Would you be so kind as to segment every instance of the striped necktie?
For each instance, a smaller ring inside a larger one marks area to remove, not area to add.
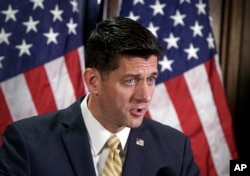
[[[118,145],[119,147],[120,142],[119,138],[115,135],[113,135],[107,140],[106,145],[106,146],[110,148],[110,151],[104,165],[103,170],[102,176],[120,176],[122,172],[122,161],[120,156],[118,152],[117,151]]]

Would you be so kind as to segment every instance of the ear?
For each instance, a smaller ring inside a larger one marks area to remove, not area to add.
[[[92,68],[86,68],[83,74],[84,79],[89,91],[94,94],[97,95],[98,95],[99,91],[98,93],[99,88],[98,87],[100,86],[98,86],[100,82],[101,81],[99,72],[96,69]]]

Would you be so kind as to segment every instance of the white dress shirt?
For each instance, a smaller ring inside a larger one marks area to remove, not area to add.
[[[86,125],[86,127],[88,131],[89,136],[89,140],[91,147],[91,149],[96,175],[101,175],[105,161],[109,152],[109,148],[104,148],[105,143],[112,134],[103,127],[93,116],[89,110],[87,104],[87,102],[89,94],[88,94],[81,103],[81,108],[84,119],[83,119]],[[126,146],[127,141],[130,130],[131,129],[126,127],[116,134],[120,140],[121,142],[122,151],[119,151],[123,161],[125,160]]]

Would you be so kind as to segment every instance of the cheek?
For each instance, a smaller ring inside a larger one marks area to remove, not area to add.
[[[128,90],[124,90],[118,89],[120,90],[114,89],[112,89],[114,90],[109,93],[109,99],[116,103],[117,105],[120,104],[124,104],[128,102],[131,96],[130,92]]]
[[[130,90],[129,89],[125,89],[117,86],[118,87],[113,87],[113,89],[111,89],[111,91],[107,93],[107,99],[110,99],[109,104],[115,108],[116,107],[122,109],[126,108],[127,107],[129,103],[131,98],[131,94],[132,94]]]
[[[113,83],[114,82],[109,82],[102,85],[101,92],[102,100],[106,102],[106,104],[107,104],[114,107],[125,108],[122,106],[126,106],[126,104],[128,104],[130,100],[132,95],[133,95],[133,90],[120,84],[119,82]]]

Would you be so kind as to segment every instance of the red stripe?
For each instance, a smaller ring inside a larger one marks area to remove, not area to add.
[[[190,94],[185,80],[183,76],[181,75],[170,80],[165,83],[170,97],[176,110],[179,119],[184,133],[190,137],[193,151],[194,153],[195,159],[201,171],[203,176],[208,175],[216,175],[216,171],[213,162],[208,143],[202,127],[201,123]]]
[[[80,63],[80,58],[78,52],[78,50],[74,50],[70,52],[68,52],[65,56],[65,61],[67,66],[68,72],[69,75],[73,85],[76,98],[78,98],[84,94],[85,92],[83,82],[82,71]]]
[[[0,147],[2,143],[2,139],[3,133],[5,129],[8,124],[12,123],[13,120],[12,119],[7,105],[5,101],[5,97],[4,96],[1,87],[0,90],[0,113],[1,117],[0,124]]]
[[[148,110],[145,114],[145,117],[149,118],[150,119],[151,119],[151,115],[149,111]]]
[[[228,106],[224,90],[224,88],[221,83],[218,73],[216,69],[215,61],[216,61],[214,57],[213,59],[211,59],[207,62],[205,64],[206,69],[209,76],[209,80],[211,85],[211,89],[213,90],[213,98],[214,98],[217,109],[218,115],[219,113],[219,118],[223,131],[224,134],[232,155],[233,159],[237,159],[238,155],[234,138],[233,128],[232,123],[232,119]]]
[[[33,69],[23,74],[26,80],[30,92],[38,114],[42,114],[50,112],[55,111],[57,108],[52,91],[50,85],[46,72],[45,68],[43,66],[39,66],[39,67]]]

